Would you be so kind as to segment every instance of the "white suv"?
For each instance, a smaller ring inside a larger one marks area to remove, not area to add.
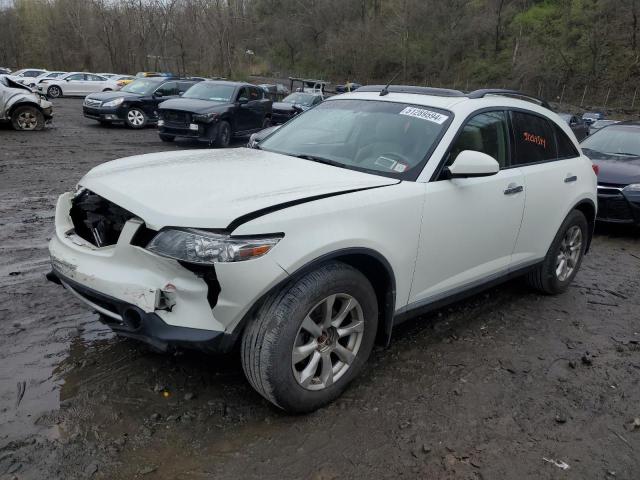
[[[118,333],[148,342],[158,348],[193,347],[211,351],[228,351],[240,341],[243,368],[252,386],[269,401],[290,412],[311,411],[336,398],[362,370],[376,339],[385,345],[399,321],[514,276],[524,275],[536,289],[552,295],[564,291],[575,276],[591,240],[596,212],[596,175],[565,121],[543,106],[514,97],[514,93],[488,90],[470,93],[428,88],[378,86],[331,98],[275,130],[253,149],[165,152],[120,159],[96,167],[80,180],[77,191],[63,194],[57,203],[56,232],[49,246],[53,270],[48,276],[99,313],[102,320]]]

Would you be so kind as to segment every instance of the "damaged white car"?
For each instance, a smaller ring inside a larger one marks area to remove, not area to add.
[[[42,96],[34,92],[28,87],[17,82],[5,75],[0,75],[0,121],[6,122],[10,122],[15,130],[42,130],[47,122],[51,120],[53,116],[52,109],[52,104]]]
[[[416,87],[375,87],[331,98],[254,143],[254,149],[166,152],[120,159],[96,167],[80,180],[77,191],[63,194],[58,201],[50,252],[53,271],[47,276],[97,312],[114,331],[161,348],[189,347],[212,351],[230,351],[239,341],[243,367],[250,384],[272,403],[290,412],[309,412],[336,398],[363,368],[376,340],[386,345],[396,323],[514,276],[525,275],[532,287],[549,294],[563,293],[575,276],[591,240],[596,212],[596,174],[565,121],[546,108],[503,91],[463,92]]]

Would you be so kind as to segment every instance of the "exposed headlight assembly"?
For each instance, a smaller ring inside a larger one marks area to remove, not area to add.
[[[194,122],[203,123],[210,123],[219,115],[216,113],[207,113],[205,114],[196,114],[192,115],[192,119]]]
[[[159,255],[190,263],[205,264],[235,262],[258,258],[269,252],[281,239],[284,235],[273,235],[266,237],[233,237],[225,234],[221,234],[195,229],[166,229],[159,232],[145,248]]]
[[[628,192],[640,192],[640,184],[630,184],[623,188],[623,191]]]
[[[123,97],[120,97],[109,101],[102,104],[103,107],[114,107],[118,106],[123,103],[124,99]]]

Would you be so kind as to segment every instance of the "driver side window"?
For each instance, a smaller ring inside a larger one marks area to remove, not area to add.
[[[505,112],[500,111],[482,113],[473,117],[467,122],[449,150],[449,158],[447,159],[446,166],[450,166],[461,151],[470,150],[482,152],[491,156],[498,162],[501,168],[507,167],[508,149],[508,131]]]
[[[241,98],[245,98],[248,100],[249,100],[249,96],[248,89],[245,87],[243,87],[239,92],[237,97],[237,101],[241,100],[239,99]]]

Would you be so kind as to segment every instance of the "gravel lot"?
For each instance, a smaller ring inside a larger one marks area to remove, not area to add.
[[[0,479],[58,479],[91,478],[114,479],[362,478],[549,479],[638,479],[640,473],[640,234],[633,229],[600,229],[573,287],[561,297],[537,296],[517,280],[399,328],[389,349],[376,349],[363,376],[336,403],[309,416],[286,416],[268,405],[244,380],[238,355],[210,357],[192,353],[158,355],[131,341],[117,339],[65,291],[43,279],[49,267],[46,245],[53,227],[54,204],[59,193],[69,190],[90,167],[126,155],[198,147],[186,143],[162,144],[153,128],[137,132],[119,127],[103,128],[81,116],[81,99],[57,99],[53,126],[42,132],[19,133],[0,127]]]

